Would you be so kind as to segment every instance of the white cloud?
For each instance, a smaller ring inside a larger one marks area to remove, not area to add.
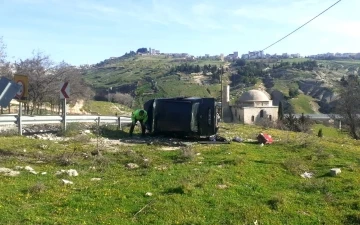
[[[200,3],[201,4],[196,4],[191,7],[191,10],[194,15],[204,16],[208,16],[214,13],[216,9],[212,6],[208,4]]]
[[[357,21],[353,20],[339,19],[329,18],[325,18],[327,19],[322,21],[322,22],[311,25],[312,28],[323,31],[353,38],[360,38],[360,28],[359,30],[360,24],[360,20]]]
[[[91,10],[91,9],[101,13],[115,13],[119,12],[116,8],[112,7],[108,7],[100,4],[96,4],[92,3],[93,4],[87,4],[85,8],[87,8]],[[83,6],[85,6],[84,4]]]

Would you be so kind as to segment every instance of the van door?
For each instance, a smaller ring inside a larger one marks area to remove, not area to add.
[[[216,123],[215,100],[214,98],[202,98],[200,103],[198,116],[199,120],[199,135],[202,136],[210,136],[215,134]]]

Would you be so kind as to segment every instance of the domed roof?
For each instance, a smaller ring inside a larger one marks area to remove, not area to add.
[[[269,101],[270,99],[267,93],[262,92],[264,91],[256,90],[251,90],[242,94],[240,98],[239,97],[239,102],[247,102],[264,101]]]

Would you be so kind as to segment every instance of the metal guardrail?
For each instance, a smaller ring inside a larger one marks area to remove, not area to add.
[[[85,115],[66,115],[66,122],[69,123],[79,122],[80,123],[103,123],[118,124],[119,128],[123,124],[127,124],[131,123],[131,118],[129,117],[106,116]],[[21,125],[38,124],[59,124],[63,122],[63,116],[21,116]],[[0,125],[18,125],[19,118],[18,115],[9,115],[3,114],[5,115],[0,115]]]
[[[304,114],[305,117],[308,117],[313,120],[324,120],[337,119],[341,119],[341,116],[337,114]],[[297,118],[299,118],[303,115],[301,114],[292,114]],[[290,114],[286,114],[283,116],[287,116]]]
[[[122,116],[121,117],[113,116],[108,116],[86,115],[66,115],[66,122],[70,123],[77,122],[90,123],[95,122],[99,123],[100,118],[100,123],[125,124],[131,123],[131,118]],[[63,116],[57,115],[59,116],[21,116],[21,122],[23,125],[36,124],[58,124],[63,122]],[[18,121],[18,115],[14,114],[2,114],[0,117],[0,125],[17,125]],[[304,116],[308,116],[311,119],[331,119],[330,115],[324,114],[304,114]],[[301,114],[293,114],[297,117],[301,117]]]

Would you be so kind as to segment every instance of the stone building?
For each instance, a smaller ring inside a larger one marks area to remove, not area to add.
[[[251,90],[242,94],[240,98],[239,98],[233,106],[229,104],[228,98],[223,98],[224,108],[224,122],[238,122],[246,124],[258,124],[262,122],[260,121],[267,120],[276,121],[278,118],[278,106],[273,106],[272,99],[271,101],[270,96],[267,92],[259,90]],[[229,87],[225,88],[224,86],[225,93],[224,94],[228,96]]]

